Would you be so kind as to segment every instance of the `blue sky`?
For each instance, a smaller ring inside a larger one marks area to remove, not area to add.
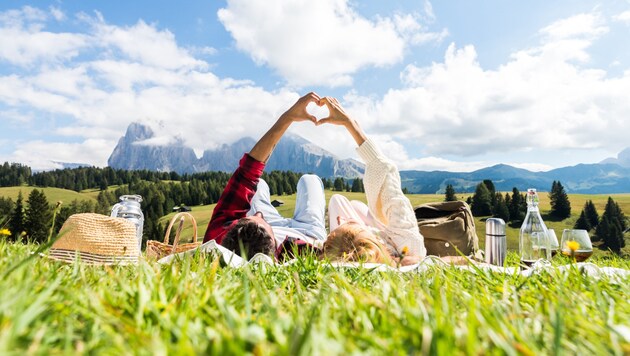
[[[74,162],[102,166],[131,121],[150,125],[158,136],[143,144],[156,145],[180,141],[200,152],[246,136],[259,137],[300,95],[310,91],[337,97],[400,169],[468,171],[499,163],[537,170],[602,161],[629,146],[630,114],[630,0],[595,1],[387,1],[307,0],[151,1],[2,1],[0,6],[0,161],[21,162],[39,170],[58,167],[58,162]],[[351,138],[342,129],[299,123],[289,129],[343,158],[356,156]]]

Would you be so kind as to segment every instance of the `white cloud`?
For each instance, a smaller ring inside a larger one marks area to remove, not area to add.
[[[425,15],[429,20],[433,21],[436,19],[431,2],[427,0],[425,0],[424,3],[424,9]]]
[[[12,160],[31,164],[35,168],[44,168],[50,160],[86,163],[102,167],[129,123],[139,121],[150,125],[157,135],[153,142],[164,142],[178,136],[198,152],[247,136],[260,137],[276,118],[299,97],[292,89],[267,90],[250,81],[219,77],[211,72],[209,63],[197,57],[199,49],[182,48],[172,33],[140,20],[135,25],[124,27],[109,25],[101,15],[79,17],[90,26],[79,33],[49,32],[46,28],[51,21],[68,21],[61,13],[25,8],[0,14],[0,61],[23,67],[11,74],[0,75],[0,115],[15,124],[24,123],[41,131],[49,127],[48,140],[73,141],[69,144],[28,138],[12,156]],[[392,89],[381,97],[362,96],[351,90],[343,99],[343,104],[401,169],[470,171],[496,163],[483,155],[499,152],[523,152],[535,147],[544,149],[583,149],[626,145],[630,124],[630,103],[626,97],[630,89],[630,69],[613,78],[604,70],[589,67],[591,45],[609,30],[601,16],[587,14],[556,22],[540,30],[540,45],[514,52],[507,62],[495,69],[483,69],[473,45],[450,45],[442,61],[426,66],[408,65],[401,75],[402,88]],[[387,65],[402,56],[402,52],[383,58],[375,45],[390,37],[396,50],[412,44],[414,35],[428,33],[415,15],[401,15],[370,21],[357,15],[345,1],[339,0],[332,15],[315,2],[308,9],[331,27],[322,29],[322,39],[329,39],[333,31],[348,30],[328,48],[315,36],[311,46],[296,47],[292,56],[289,45],[311,30],[305,14],[297,11],[295,20],[306,25],[274,42],[269,39],[284,18],[284,6],[262,21],[270,26],[252,35],[251,54],[280,72],[291,83],[322,83],[328,85],[352,82],[352,75],[365,66]],[[314,128],[309,122],[294,125],[290,130],[343,157],[356,156],[354,143],[343,128],[332,126]],[[240,47],[243,43],[235,33],[251,31],[250,26],[228,16],[249,15],[248,4],[230,0],[222,16]],[[355,37],[362,39],[373,33],[380,35],[356,47],[339,48]],[[527,169],[546,170],[551,167],[530,163],[509,163]],[[77,41],[56,49],[62,35]],[[414,142],[423,152],[410,152],[402,143]],[[25,43],[11,42],[6,33],[11,31]],[[332,69],[320,69],[324,56],[328,56]],[[441,158],[464,156],[472,162]],[[252,5],[260,16],[268,13]],[[366,54],[367,59],[358,58],[356,52]],[[290,66],[299,57],[305,62]],[[3,48],[7,38],[11,51]],[[37,49],[33,42],[51,52]]]
[[[22,124],[30,122],[32,120],[32,116],[14,109],[10,109],[5,111],[0,111],[0,118],[2,118],[2,120],[7,120],[13,123]]]
[[[143,20],[139,20],[135,25],[128,27],[120,27],[107,24],[100,13],[97,13],[96,18],[91,18],[85,15],[81,17],[93,26],[97,43],[107,48],[120,51],[126,57],[145,65],[172,70],[186,68],[206,68],[207,63],[196,59],[190,55],[188,50],[179,47],[175,40],[175,36],[168,30],[158,31],[155,26],[146,24]]]
[[[50,13],[53,18],[58,21],[62,21],[66,19],[66,15],[65,14],[61,9],[54,7],[50,7]]]
[[[559,20],[540,30],[541,34],[546,37],[548,41],[553,42],[566,39],[585,38],[596,38],[608,32],[609,31],[608,27],[602,24],[603,20],[602,16],[596,13],[583,13],[565,19]]]
[[[474,46],[469,45],[459,48],[452,43],[446,52],[443,62],[424,67],[409,65],[401,76],[406,88],[391,89],[381,98],[366,98],[352,94],[346,97],[351,110],[364,118],[369,132],[385,133],[391,137],[415,142],[424,148],[422,154],[431,157],[451,154],[463,156],[478,157],[495,152],[520,152],[534,148],[569,149],[582,149],[614,146],[618,149],[625,147],[630,129],[630,103],[624,94],[630,92],[630,71],[618,77],[609,77],[605,70],[588,68],[589,48],[596,39],[608,31],[599,15],[580,15],[551,24],[540,31],[544,35],[539,46],[514,53],[509,61],[495,70],[484,69],[478,61]]]
[[[425,31],[423,26],[421,24],[417,15],[409,14],[396,14],[393,19],[396,28],[405,41],[410,44],[417,45],[428,43],[438,43],[440,42],[449,35],[448,29],[444,29],[440,32],[431,32]]]
[[[120,137],[131,122],[138,121],[150,125],[156,133],[155,142],[164,142],[180,136],[185,143],[198,151],[234,141],[245,136],[259,137],[281,113],[299,97],[291,91],[281,90],[272,93],[256,86],[251,81],[220,78],[208,71],[209,65],[178,45],[172,33],[141,21],[130,27],[120,27],[107,24],[100,14],[93,18],[81,13],[80,20],[92,25],[83,33],[63,33],[69,38],[81,38],[85,43],[74,45],[72,53],[82,53],[81,57],[61,55],[46,56],[39,50],[14,57],[6,56],[0,58],[15,64],[26,64],[23,69],[7,75],[0,75],[0,106],[3,116],[13,122],[27,122],[32,128],[55,127],[45,133],[46,139],[21,142],[9,160],[28,162],[35,168],[56,168],[48,163],[52,160],[77,162],[103,166]],[[45,31],[48,22],[65,17],[30,8],[25,8],[20,10],[0,13],[0,32],[16,31],[25,43],[20,45],[31,50],[41,38],[42,49],[56,46],[61,34]],[[48,142],[55,140],[74,141],[79,143]]]
[[[625,23],[626,25],[630,25],[630,10],[626,11],[625,11],[613,17],[614,20],[617,21]]]
[[[231,34],[239,49],[249,54],[256,63],[269,66],[278,72],[290,85],[303,86],[311,85],[338,86],[346,86],[352,84],[352,75],[363,68],[387,66],[400,62],[403,58],[407,39],[414,43],[422,43],[430,40],[416,18],[412,16],[381,17],[375,20],[366,19],[354,11],[347,0],[322,0],[318,1],[298,0],[266,0],[262,1],[240,0],[229,0],[226,7],[217,12],[219,19]]]
[[[35,169],[41,170],[62,168],[60,164],[55,162],[91,164],[95,164],[94,157],[100,157],[111,154],[112,149],[111,144],[108,140],[96,139],[88,139],[80,143],[47,142],[39,140],[22,143],[20,148],[13,153],[11,160],[25,164]]]
[[[67,60],[78,56],[81,50],[89,45],[86,36],[79,34],[46,32],[42,30],[44,22],[51,18],[59,16],[57,12],[48,13],[29,7],[25,7],[19,10],[10,10],[0,14],[0,60],[19,66],[29,66],[38,61],[53,62]]]

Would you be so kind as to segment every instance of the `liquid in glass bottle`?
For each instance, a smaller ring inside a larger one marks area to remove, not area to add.
[[[525,266],[529,267],[542,258],[551,262],[552,254],[550,240],[548,236],[548,230],[542,218],[538,207],[539,201],[538,195],[536,189],[530,188],[527,192],[526,200],[527,204],[527,212],[519,233],[519,249],[521,264]]]

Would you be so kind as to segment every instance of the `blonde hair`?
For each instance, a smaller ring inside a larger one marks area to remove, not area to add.
[[[379,263],[393,264],[387,248],[375,235],[364,226],[357,224],[345,224],[340,226],[329,234],[323,246],[323,256],[335,261],[354,262]]]

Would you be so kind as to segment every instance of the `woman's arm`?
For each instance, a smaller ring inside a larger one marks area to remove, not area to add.
[[[344,109],[335,98],[329,97],[325,97],[320,100],[320,105],[326,105],[329,110],[329,117],[321,119],[316,123],[318,126],[322,124],[331,124],[344,126],[346,128],[357,144],[357,146],[361,146],[367,139],[365,134],[357,122],[348,116]]]
[[[320,102],[327,106],[330,112],[329,117],[317,121],[318,125],[327,123],[344,126],[354,139],[358,146],[358,153],[366,163],[366,169],[364,177],[364,184],[370,212],[385,228],[385,233],[391,240],[398,252],[407,251],[406,255],[424,257],[426,253],[422,236],[419,232],[412,205],[402,191],[398,168],[381,153],[371,140],[368,140],[360,125],[347,114],[335,98],[323,97]]]

